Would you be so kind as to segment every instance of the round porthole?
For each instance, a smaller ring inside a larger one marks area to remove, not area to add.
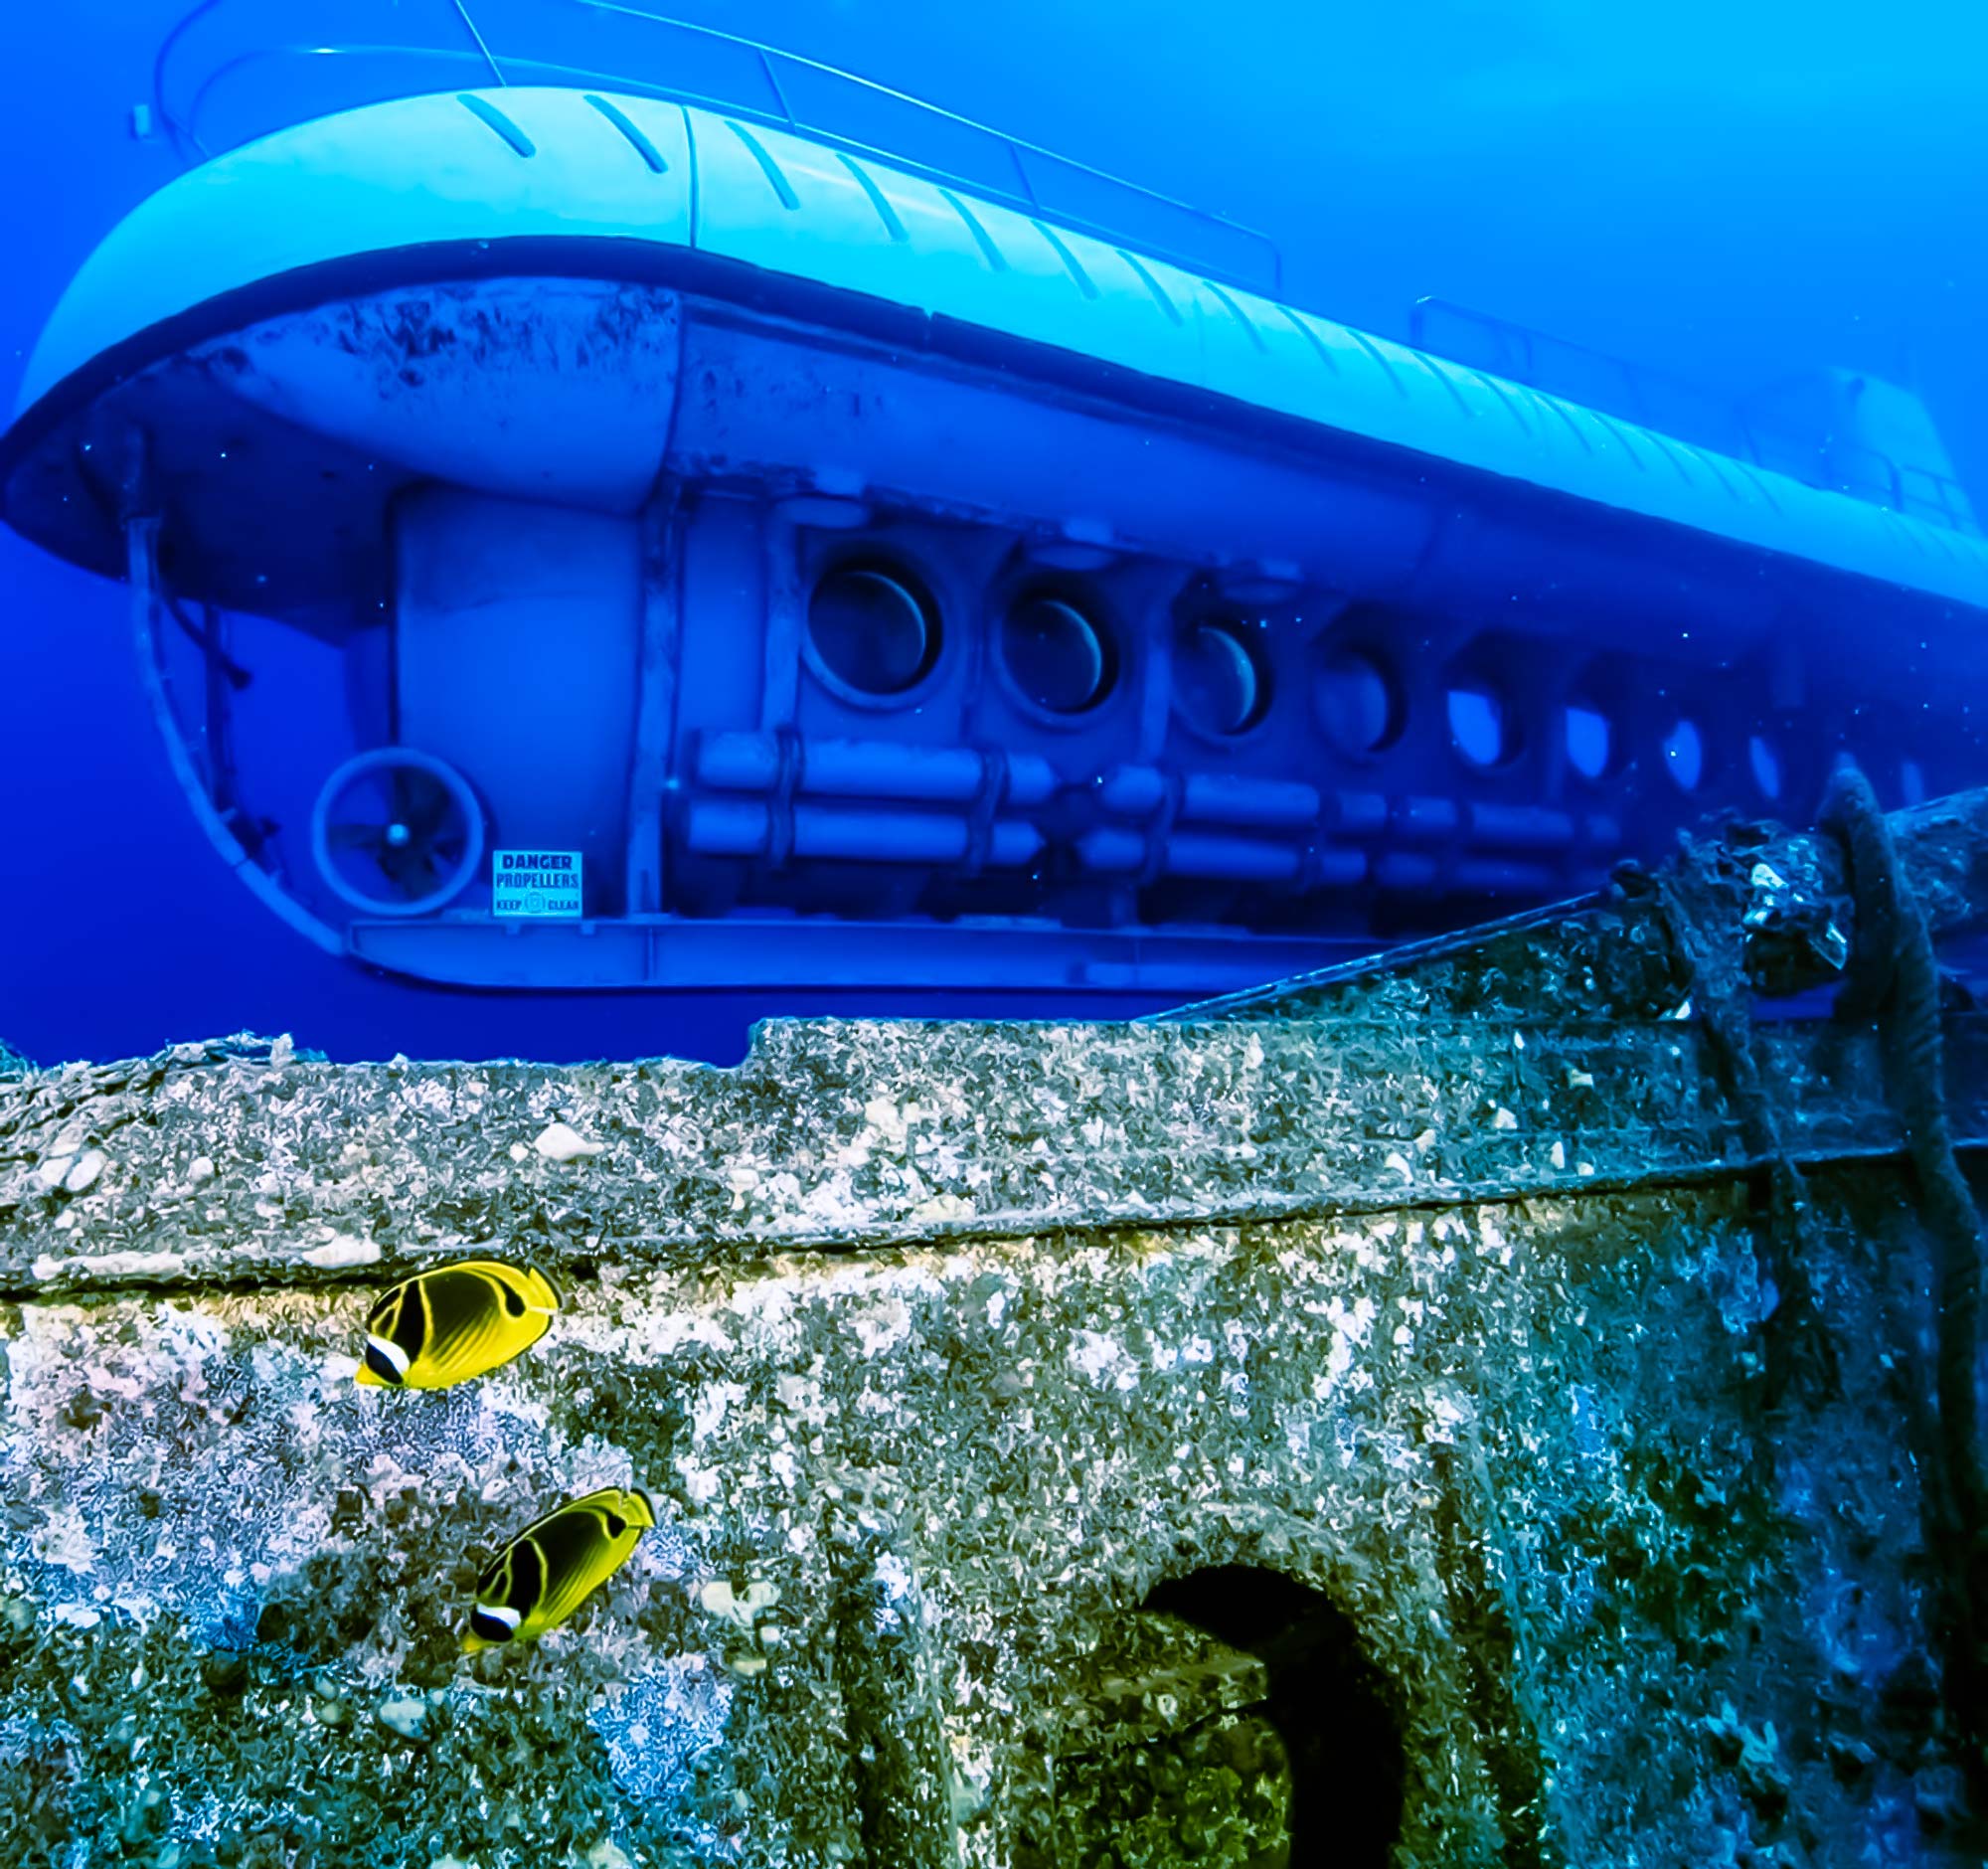
[[[907,693],[926,678],[936,661],[941,642],[936,608],[928,595],[910,576],[893,567],[857,564],[832,568],[818,580],[808,605],[809,641],[824,670],[858,696],[885,699]]]
[[[1612,772],[1615,763],[1615,739],[1609,715],[1586,703],[1572,703],[1566,708],[1564,718],[1565,749],[1568,763],[1578,775],[1589,780],[1599,780]]]
[[[1453,747],[1469,765],[1484,768],[1502,765],[1518,752],[1517,724],[1502,694],[1485,683],[1463,682],[1449,688],[1446,698],[1448,727]]]
[[[1690,791],[1697,789],[1704,774],[1705,755],[1702,737],[1694,722],[1682,718],[1672,728],[1662,742],[1663,765],[1680,789]]]
[[[1262,654],[1260,627],[1214,618],[1190,623],[1176,636],[1173,679],[1176,702],[1183,716],[1200,731],[1213,736],[1230,737],[1244,733],[1262,721],[1270,700],[1270,672]]]
[[[1054,715],[1075,716],[1094,708],[1108,695],[1116,675],[1115,656],[1105,631],[1076,602],[1060,595],[1034,594],[1018,597],[1004,613],[999,636],[1002,661],[1017,690],[1034,706]]]
[[[1403,713],[1398,688],[1380,662],[1365,651],[1344,646],[1330,653],[1320,664],[1314,686],[1314,705],[1318,721],[1330,743],[1343,754],[1361,758],[1382,752],[1400,737]]]
[[[1754,735],[1748,739],[1748,758],[1750,772],[1755,786],[1763,798],[1773,800],[1779,797],[1782,783],[1779,758],[1773,744],[1761,735]]]

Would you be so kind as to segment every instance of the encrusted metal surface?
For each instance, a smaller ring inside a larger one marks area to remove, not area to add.
[[[1540,1015],[1551,1006],[1598,1019],[1632,1018],[1679,985],[1676,956],[1665,934],[1663,907],[1647,877],[1631,871],[1600,897],[1535,911],[1510,920],[1162,1015],[1168,1022],[1228,1018],[1290,1018],[1355,1004],[1370,1008],[1382,1001],[1401,1011]],[[1700,865],[1706,886],[1727,895],[1737,931],[1754,911],[1769,906],[1783,914],[1796,905],[1818,909],[1848,942],[1855,931],[1842,843],[1828,834],[1741,823],[1729,827],[1711,862]],[[1978,924],[1988,913],[1988,790],[1974,790],[1929,801],[1889,817],[1903,874],[1935,937]],[[1828,982],[1842,963],[1842,950],[1821,949],[1806,967],[1789,967],[1773,985],[1788,994]]]
[[[666,1062],[554,1070],[514,1064],[340,1066],[297,1059],[284,1041],[259,1060],[189,1047],[140,1064],[68,1068],[0,1089],[0,1293],[43,1296],[145,1284],[376,1279],[407,1263],[491,1242],[559,1258],[686,1267],[745,1258],[773,1247],[851,1249],[1057,1229],[1259,1220],[1739,1173],[1753,1162],[1739,1119],[1709,1080],[1700,1029],[1680,1018],[1638,1026],[1434,1016],[1405,1005],[1399,1015],[1185,1026],[772,1024],[737,1072]],[[1896,1149],[1867,1032],[1791,1024],[1761,1033],[1773,1081],[1788,1093],[1788,1148],[1808,1160]],[[1956,1018],[1948,1047],[1958,1134],[1988,1134],[1988,1025]],[[556,1122],[594,1152],[560,1161],[537,1145]]]
[[[873,1862],[878,1812],[944,1812],[968,1863],[1022,1862],[1054,1825],[1058,1720],[1073,1672],[1164,1577],[1239,1562],[1290,1574],[1330,1595],[1390,1687],[1408,1774],[1402,1864],[1707,1860],[1800,1812],[1804,1830],[1867,1843],[1909,1825],[1913,1793],[1940,1790],[1923,1733],[1896,1712],[1923,1631],[1907,1560],[1915,1514],[1877,1337],[1852,1332],[1848,1394],[1763,1449],[1753,1419],[1762,1295],[1745,1189],[1728,1186],[1152,1234],[1138,1229],[684,1271],[604,1268],[535,1354],[474,1387],[427,1397],[361,1392],[349,1382],[365,1294],[315,1291],[31,1303],[11,1312],[0,1461],[9,1505],[0,1736],[12,1806],[54,1843],[109,1825],[198,1854],[230,1830],[274,1839],[258,1862],[349,1846],[382,1863],[564,1861],[608,1844],[636,1862]],[[663,1522],[593,1610],[531,1653],[459,1660],[452,1639],[479,1557],[553,1495],[636,1479],[656,1495]],[[1834,1318],[1877,1315],[1874,1274],[1909,1241],[1842,1229],[1817,1279]],[[894,1662],[840,1646],[853,1587]],[[1753,1749],[1759,1785],[1720,1755],[1722,1719]],[[1872,1762],[1847,1789],[1820,1749],[1835,1742]]]
[[[1616,919],[1499,944],[1375,976],[1309,1018],[1100,1027],[773,1025],[736,1074],[671,1065],[340,1067],[242,1043],[0,1081],[0,1861],[80,1869],[98,1845],[164,1869],[225,1864],[958,1866],[1270,1861],[1282,1823],[1399,1826],[1397,1865],[1959,1863],[1957,1782],[1939,1748],[1914,1440],[1928,1318],[1924,1249],[1863,1033],[1823,1021],[1756,1032],[1783,1145],[1806,1163],[1804,1330],[1828,1334],[1833,1379],[1769,1388],[1772,1215],[1666,957],[1639,1007],[1563,994],[1570,954],[1620,980],[1642,910],[1626,896]],[[371,1290],[407,1265],[470,1246],[562,1265],[573,1301],[533,1352],[482,1381],[429,1395],[361,1390],[350,1380]],[[1236,1567],[1294,1581],[1344,1620],[1379,1693],[1366,1736],[1399,1767],[1399,1813],[1366,1769],[1293,1773],[1292,1706],[1344,1698],[1347,1679],[1143,1621],[1155,1587]],[[481,1558],[558,1495],[632,1481],[653,1494],[660,1523],[596,1601],[534,1648],[461,1658],[454,1637]],[[1946,1044],[1959,1129],[1982,1134],[1982,1029],[1957,1011]]]

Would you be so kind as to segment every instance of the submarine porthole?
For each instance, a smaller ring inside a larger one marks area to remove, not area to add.
[[[1461,682],[1447,690],[1447,717],[1452,746],[1470,765],[1487,768],[1507,764],[1518,752],[1517,725],[1503,696],[1488,685]]]
[[[1593,705],[1574,703],[1566,707],[1564,719],[1565,749],[1569,765],[1582,777],[1596,781],[1606,776],[1615,768],[1615,746],[1612,725],[1608,716]]]
[[[1356,757],[1372,756],[1388,749],[1400,736],[1404,713],[1397,686],[1377,659],[1358,649],[1340,648],[1322,662],[1314,684],[1314,707],[1319,723],[1329,741],[1341,753]]]
[[[1176,701],[1184,717],[1201,732],[1227,738],[1246,733],[1264,719],[1270,700],[1270,674],[1259,643],[1260,628],[1232,620],[1198,620],[1183,629],[1176,643],[1173,668]]]
[[[1261,1856],[1293,1869],[1385,1869],[1401,1833],[1406,1770],[1402,1728],[1380,1672],[1366,1656],[1352,1622],[1324,1594],[1278,1572],[1234,1564],[1200,1570],[1157,1586],[1140,1608],[1175,1617],[1265,1663],[1269,1691],[1259,1710],[1267,1718],[1288,1762],[1290,1792],[1284,1853]]]
[[[1704,775],[1705,762],[1704,744],[1699,729],[1690,719],[1679,719],[1665,736],[1662,743],[1665,768],[1681,790],[1695,791]]]
[[[1071,599],[1057,595],[1038,594],[1019,596],[1006,610],[1000,630],[1001,658],[1011,680],[1027,702],[1049,714],[1064,716],[1084,713],[1098,705],[1110,691],[1116,671],[1112,644],[1100,626]]]
[[[816,584],[808,608],[809,640],[822,667],[839,683],[863,697],[888,698],[906,694],[923,680],[937,660],[941,634],[933,599],[910,576],[894,567],[848,563],[827,571]]]
[[[1781,788],[1781,773],[1779,758],[1773,744],[1758,734],[1748,738],[1748,761],[1753,783],[1763,798],[1770,800],[1778,798]]]

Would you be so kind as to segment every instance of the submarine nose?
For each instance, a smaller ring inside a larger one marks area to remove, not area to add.
[[[681,108],[631,97],[606,116],[580,93],[552,89],[407,98],[292,127],[202,165],[143,202],[96,248],[58,304],[30,360],[14,424],[0,444],[0,487],[9,524],[54,552],[108,576],[122,573],[125,508],[170,500],[177,594],[336,635],[391,587],[388,516],[399,493],[430,480],[487,494],[633,513],[658,478],[675,402],[676,294],[586,259],[598,244],[655,255],[690,238],[687,132]],[[129,486],[128,440],[144,436],[147,486]]]

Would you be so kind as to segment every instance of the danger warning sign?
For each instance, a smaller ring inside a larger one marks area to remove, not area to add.
[[[501,850],[493,852],[493,912],[497,917],[548,918],[579,918],[582,912],[582,853]]]

